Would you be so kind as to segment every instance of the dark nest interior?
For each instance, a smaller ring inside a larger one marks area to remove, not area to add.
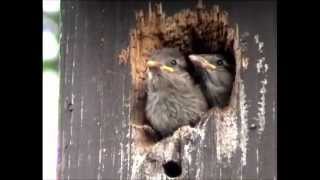
[[[128,48],[122,51],[120,55],[120,62],[124,63],[128,62],[131,66],[132,86],[131,101],[131,124],[140,125],[149,125],[145,115],[146,95],[146,86],[147,68],[146,63],[151,53],[156,49],[164,47],[178,47],[183,52],[186,57],[192,53],[196,54],[203,53],[211,54],[212,53],[223,53],[236,65],[234,86],[232,91],[229,105],[225,108],[236,108],[237,102],[238,80],[239,64],[241,56],[241,52],[239,46],[239,38],[238,27],[233,28],[229,25],[227,12],[220,10],[218,6],[214,6],[209,8],[204,8],[200,3],[195,9],[186,9],[167,17],[163,11],[161,4],[157,4],[153,8],[150,3],[148,12],[140,11],[136,13],[136,19],[137,23],[135,29],[133,29],[130,35],[130,44]],[[154,139],[146,131],[133,128],[133,141],[136,147],[141,148],[149,147],[155,143]]]

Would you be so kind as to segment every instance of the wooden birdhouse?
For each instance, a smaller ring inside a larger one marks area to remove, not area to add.
[[[72,178],[94,179],[276,179],[276,41],[275,2],[226,2],[178,1],[153,3],[148,1],[128,2],[95,1],[89,2],[67,1],[62,3],[62,28],[60,69],[61,73],[60,117],[58,179]],[[200,122],[193,127],[187,125],[179,128],[169,137],[159,139],[145,129],[150,126],[145,112],[147,93],[146,88],[147,68],[146,63],[152,51],[165,47],[178,47],[185,57],[192,54],[224,52],[235,65],[233,85],[228,105],[222,108],[218,107],[211,108],[201,118]]]

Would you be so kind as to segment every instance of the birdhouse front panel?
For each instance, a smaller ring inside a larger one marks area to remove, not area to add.
[[[161,2],[145,1],[64,1],[61,5],[62,27],[60,73],[61,77],[58,179],[221,179],[277,179],[277,129],[277,69],[276,2],[270,1],[240,2],[234,1],[203,1],[165,1]]]

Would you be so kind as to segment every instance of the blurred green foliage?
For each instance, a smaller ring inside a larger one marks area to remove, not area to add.
[[[58,58],[56,58],[52,61],[44,61],[43,64],[43,71],[50,70],[58,71]]]
[[[60,18],[61,20],[60,12],[54,13],[49,13],[43,12],[43,17],[45,16],[49,18],[56,23],[59,28],[58,32],[54,34],[57,40],[58,44],[60,43]],[[43,59],[43,71],[51,70],[58,72],[58,66],[59,52],[58,55],[53,59],[48,61],[44,61]],[[45,29],[45,27],[42,28]]]

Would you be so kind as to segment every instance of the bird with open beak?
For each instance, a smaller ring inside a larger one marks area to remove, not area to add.
[[[201,114],[207,111],[207,103],[199,87],[194,84],[193,80],[187,70],[187,64],[183,55],[177,48],[165,48],[155,51],[147,62],[148,70],[147,86],[148,88],[147,95],[146,114],[149,121],[154,130],[158,132],[163,137],[169,136],[180,127],[184,125],[195,125],[200,119]]]
[[[200,77],[200,85],[203,92],[208,102],[209,108],[214,107],[218,107],[223,108],[229,104],[230,97],[233,85],[235,65],[230,62],[228,62],[226,57],[221,54],[190,54],[189,58],[194,66],[195,66],[196,72]]]

